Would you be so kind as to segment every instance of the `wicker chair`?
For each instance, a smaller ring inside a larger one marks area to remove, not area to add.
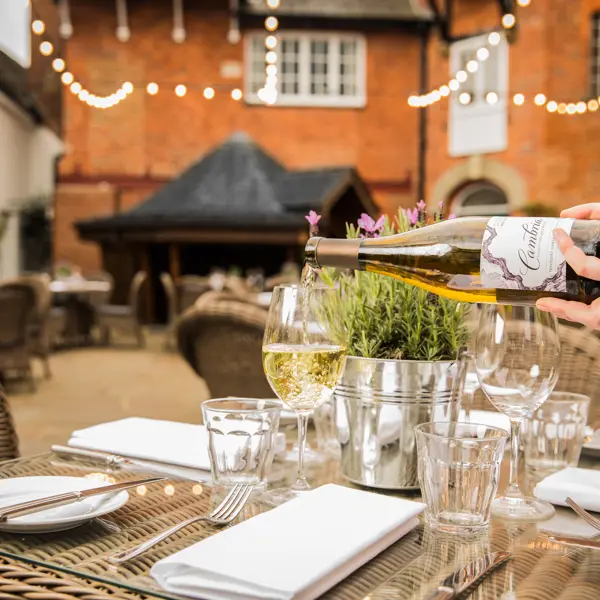
[[[36,308],[36,293],[32,285],[25,283],[12,282],[0,285],[0,371],[4,376],[7,371],[15,370],[24,374],[30,383],[32,390],[36,388],[31,365],[31,326],[35,316]]]
[[[197,299],[205,293],[210,291],[211,288],[207,277],[203,277],[192,275],[188,275],[179,277],[176,284],[178,289],[179,303],[178,309],[181,313],[193,306]]]
[[[165,340],[165,349],[169,350],[175,348],[175,326],[178,313],[178,307],[177,290],[173,278],[169,273],[163,272],[160,276],[161,281],[167,300],[167,328]]]
[[[18,439],[9,404],[4,391],[0,385],[0,461],[10,460],[19,457]]]
[[[201,300],[181,317],[177,326],[177,340],[179,350],[187,362],[206,382],[212,397],[220,397],[232,395],[258,397],[272,397],[273,393],[265,377],[261,360],[263,335],[268,312],[253,304],[232,299],[213,296],[213,299]]]
[[[98,325],[102,333],[103,340],[106,344],[110,343],[111,333],[113,329],[119,330],[135,336],[140,347],[145,346],[145,340],[139,314],[139,306],[140,290],[147,278],[146,272],[139,271],[134,276],[131,284],[129,298],[129,305],[113,305],[109,304],[97,307],[96,312]]]

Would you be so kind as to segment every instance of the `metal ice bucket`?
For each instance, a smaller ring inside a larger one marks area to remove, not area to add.
[[[419,487],[417,473],[417,457],[414,427],[421,423],[432,421],[445,421],[456,418],[458,391],[460,387],[460,361],[408,361],[360,358],[348,356],[343,376],[335,392],[336,419],[341,447],[341,467],[343,476],[353,482],[363,486],[386,489],[414,489]]]

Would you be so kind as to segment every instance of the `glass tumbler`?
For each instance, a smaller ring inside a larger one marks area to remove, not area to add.
[[[213,480],[216,484],[230,486],[239,483],[253,485],[265,485],[273,460],[281,410],[281,406],[277,401],[239,398],[211,399],[202,403],[204,423],[208,431],[208,444]]]
[[[582,448],[590,403],[590,397],[580,394],[565,392],[553,392],[546,401],[528,418],[524,422],[524,446],[525,464],[530,470],[550,473],[571,466],[577,466]]]
[[[430,528],[448,533],[471,534],[486,530],[490,520],[492,502],[497,491],[501,461],[508,436],[506,431],[484,425],[448,422],[443,423],[424,423],[415,427],[417,447],[419,483],[426,507],[425,516]]]

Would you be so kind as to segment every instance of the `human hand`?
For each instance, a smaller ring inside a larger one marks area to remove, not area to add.
[[[594,329],[600,329],[600,298],[588,305],[580,302],[563,300],[555,298],[542,298],[535,303],[538,309],[552,313],[559,318],[574,322],[577,322]],[[575,245],[571,238],[561,229],[555,229],[554,235],[558,245],[567,262],[573,269],[577,275],[595,280],[600,281],[600,259],[587,255]],[[591,203],[572,207],[561,212],[561,218],[593,219],[600,219],[600,203]]]

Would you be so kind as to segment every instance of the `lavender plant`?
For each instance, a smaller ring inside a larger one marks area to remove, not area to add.
[[[468,334],[465,322],[469,306],[436,295],[393,278],[361,271],[342,272],[327,268],[321,271],[320,277],[328,285],[337,287],[340,293],[330,306],[324,307],[324,311],[343,311],[347,337],[348,354],[352,356],[385,359],[421,360],[451,360],[456,358],[461,347],[465,345]],[[385,216],[376,221],[366,214],[362,215],[357,224],[347,224],[347,238],[387,236],[442,220],[443,206],[439,206],[441,211],[428,220],[425,203],[421,201],[414,210],[400,210],[393,219]]]

